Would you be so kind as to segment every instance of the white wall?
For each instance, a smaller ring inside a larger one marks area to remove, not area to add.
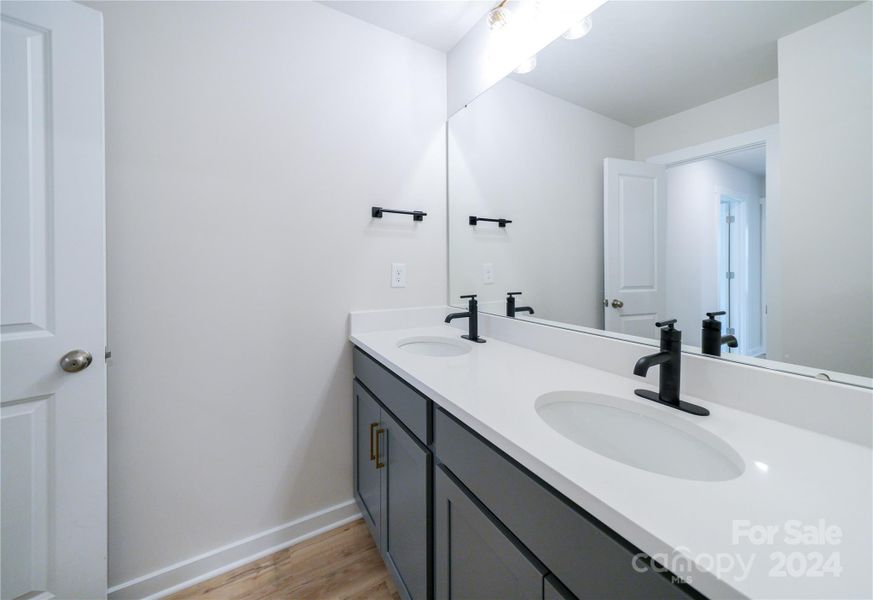
[[[91,4],[105,14],[109,316],[109,341],[113,354],[109,370],[110,585],[114,585],[352,498],[352,374],[346,324],[349,310],[439,304],[445,300],[445,55],[315,3],[201,2],[117,2]],[[428,211],[424,222],[392,216],[372,222],[368,213],[372,204]],[[408,264],[408,288],[389,289],[390,262]]]
[[[777,79],[769,81],[638,127],[635,130],[635,160],[645,160],[651,157],[777,123],[779,119],[778,92]]]
[[[515,81],[506,78],[452,117],[449,123],[449,191],[451,199],[450,246],[451,279],[450,296],[454,303],[460,294],[481,293],[482,308],[503,312],[506,291],[523,291],[518,305],[533,305],[537,317],[599,328],[603,327],[603,185],[602,166],[604,157],[630,158],[633,154],[633,128]],[[469,215],[513,219],[504,230],[489,222],[473,227],[466,220]],[[494,264],[495,283],[483,285],[482,263]]]
[[[873,125],[873,35],[871,31],[871,3],[867,2],[779,40],[778,51],[780,132],[782,143],[781,166],[781,206],[783,338],[782,354],[774,359],[864,375],[873,376],[873,205],[873,149],[870,142]]]
[[[719,309],[719,278],[721,274],[718,267],[719,223],[719,192],[729,190],[751,203],[757,210],[759,198],[764,195],[764,181],[762,177],[715,159],[708,159],[672,167],[667,170],[667,224],[665,254],[666,309],[669,317],[678,319],[683,333],[683,344],[699,347],[701,342],[701,321],[705,318],[705,313]],[[743,340],[743,344],[760,345],[761,322],[750,324],[756,335],[753,340]],[[749,226],[760,234],[760,219],[752,219]],[[760,307],[760,285],[757,290],[758,295],[750,301]],[[750,262],[760,264],[760,253],[750,256]],[[760,279],[760,268],[755,274]]]

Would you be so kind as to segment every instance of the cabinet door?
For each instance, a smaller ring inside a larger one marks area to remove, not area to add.
[[[409,597],[415,600],[427,600],[431,586],[430,564],[431,556],[430,521],[428,511],[428,499],[432,470],[432,460],[430,452],[410,435],[387,411],[382,411],[382,422],[385,433],[380,440],[380,458],[386,465],[382,475],[382,551],[396,578],[400,579]]]
[[[552,573],[545,576],[543,595],[544,600],[576,600],[576,598],[562,583],[556,579]]]
[[[382,526],[381,509],[381,474],[383,469],[378,469],[375,452],[376,432],[380,426],[381,411],[378,404],[359,383],[354,382],[355,408],[355,454],[354,458],[355,470],[355,496],[364,519],[368,525],[377,545],[381,547],[380,538]]]
[[[434,511],[435,529],[435,572],[436,598],[447,600],[498,598],[505,600],[527,600],[543,598],[543,582],[545,570],[513,537],[478,501],[469,496],[440,464],[435,470]]]
[[[632,559],[636,551],[615,533],[563,500],[544,484],[523,471],[507,457],[442,410],[437,408],[434,419],[435,454],[454,476],[503,524],[574,594],[582,598],[621,598],[625,600],[684,599],[695,596],[689,589],[675,585],[663,574],[650,571],[641,573],[632,569]]]

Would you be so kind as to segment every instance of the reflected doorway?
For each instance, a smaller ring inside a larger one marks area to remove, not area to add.
[[[609,331],[658,339],[657,321],[676,317],[683,332],[683,344],[700,347],[701,324],[707,312],[723,311],[723,333],[736,336],[738,348],[721,348],[725,352],[765,358],[766,311],[764,282],[766,214],[765,205],[767,170],[765,141],[696,156],[687,154],[682,160],[664,165],[607,158],[604,163],[604,328]]]

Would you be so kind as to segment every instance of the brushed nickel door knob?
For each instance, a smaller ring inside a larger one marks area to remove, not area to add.
[[[62,369],[66,372],[73,373],[81,371],[85,369],[91,364],[93,359],[91,354],[88,352],[80,349],[76,349],[66,353],[60,359],[59,363]]]
[[[624,305],[623,301],[614,298],[611,304],[613,308],[618,309],[622,308]]]

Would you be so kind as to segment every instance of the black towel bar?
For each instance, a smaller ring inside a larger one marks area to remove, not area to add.
[[[508,223],[512,223],[512,220],[504,219],[502,218],[498,219],[478,217],[474,216],[469,216],[469,225],[476,225],[479,221],[490,222],[494,222],[498,223],[498,226],[502,228],[506,226]]]
[[[423,217],[428,214],[425,212],[416,210],[414,211],[409,211],[390,209],[373,206],[371,209],[371,216],[374,218],[382,218],[384,213],[388,213],[408,215],[412,215],[414,221],[423,221]]]

